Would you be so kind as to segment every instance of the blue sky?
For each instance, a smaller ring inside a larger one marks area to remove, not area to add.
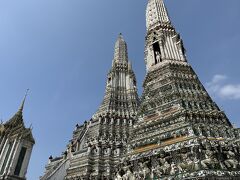
[[[61,154],[71,137],[75,125],[91,118],[101,102],[104,94],[106,75],[111,65],[114,44],[119,33],[122,32],[128,44],[130,58],[138,80],[138,86],[140,93],[143,79],[145,75],[144,53],[145,16],[146,0],[123,0],[119,1],[105,0],[33,0],[1,0],[0,5],[0,73],[0,118],[6,121],[16,112],[27,89],[31,89],[25,106],[24,115],[26,126],[34,125],[33,132],[36,142],[29,167],[27,176],[29,180],[36,180],[42,173],[50,155],[56,156]],[[230,120],[239,127],[240,84],[239,57],[240,27],[240,0],[180,0],[167,0],[166,4],[173,23],[182,36],[184,41],[188,59],[203,83],[219,106],[226,112]]]

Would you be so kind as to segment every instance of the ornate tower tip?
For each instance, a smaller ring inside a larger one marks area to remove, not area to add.
[[[29,91],[29,89],[27,89],[23,100],[21,105],[19,109],[20,112],[23,112],[25,102]]]
[[[118,39],[123,39],[123,34],[121,33],[119,33]]]
[[[170,17],[169,19],[168,13],[163,0],[148,0],[148,3],[146,11],[146,22],[147,28],[148,30],[155,27],[158,24],[171,24]]]

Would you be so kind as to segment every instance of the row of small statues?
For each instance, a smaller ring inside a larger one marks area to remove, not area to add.
[[[225,147],[219,146],[213,146],[208,143],[207,144],[200,146],[193,147],[189,149],[185,148],[180,154],[175,154],[174,159],[170,154],[172,153],[167,153],[162,150],[158,157],[152,157],[148,159],[143,161],[139,161],[137,164],[132,162],[125,162],[120,169],[116,174],[116,180],[124,180],[147,179],[152,179],[167,176],[173,176],[190,172],[194,172],[202,170],[220,170],[225,171],[230,170],[236,170],[240,169],[240,156],[239,147],[237,150],[235,147],[226,145]]]
[[[221,128],[215,129],[213,128],[215,127],[212,127],[203,125],[199,127],[199,126],[194,127],[194,133],[199,136],[212,137],[223,137],[234,138],[239,137],[239,134],[240,132],[231,128],[227,128],[223,129],[225,128],[219,129]]]

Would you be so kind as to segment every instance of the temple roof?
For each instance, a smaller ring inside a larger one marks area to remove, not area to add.
[[[21,125],[24,126],[23,115],[23,111],[26,98],[26,96],[25,96],[20,106],[18,111],[13,115],[13,117],[8,120],[4,125],[7,126],[17,126]]]
[[[32,129],[30,128],[26,128],[24,123],[23,116],[24,105],[26,100],[26,96],[25,96],[20,106],[18,111],[5,123],[1,125],[2,127],[0,128],[2,132],[8,136],[17,136],[23,139],[31,141],[33,143],[35,143],[35,141],[32,134]]]

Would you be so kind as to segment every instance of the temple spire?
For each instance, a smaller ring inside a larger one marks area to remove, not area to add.
[[[145,60],[148,71],[154,70],[159,64],[163,64],[167,62],[187,62],[184,45],[179,33],[177,33],[174,27],[171,23],[168,13],[163,0],[149,0],[146,11],[146,22],[147,32],[146,37],[145,56]]]
[[[113,62],[116,63],[126,63],[128,62],[128,58],[127,45],[123,37],[122,33],[120,33],[117,40],[115,44],[114,58]]]
[[[138,98],[136,84],[136,78],[132,68],[131,62],[128,59],[127,44],[123,37],[121,33],[120,33],[115,44],[114,59],[113,58],[112,66],[107,76],[107,80],[105,94],[103,101],[98,110],[93,117],[97,117],[97,116],[109,113],[121,116],[130,116],[136,114],[137,110]]]
[[[169,17],[168,14],[167,10],[163,1],[164,0],[148,0],[148,3],[146,13],[146,20],[147,28],[148,30],[155,26],[155,25],[164,24],[170,24],[171,22]]]
[[[25,127],[24,125],[23,118],[23,111],[26,99],[26,98],[28,94],[29,89],[27,89],[26,93],[20,106],[18,110],[11,119],[7,121],[5,125],[7,125],[12,124],[13,126],[18,125]]]
[[[21,112],[22,114],[24,107],[25,103],[29,90],[28,88],[26,91],[26,93],[22,102],[19,108],[18,112]]]

